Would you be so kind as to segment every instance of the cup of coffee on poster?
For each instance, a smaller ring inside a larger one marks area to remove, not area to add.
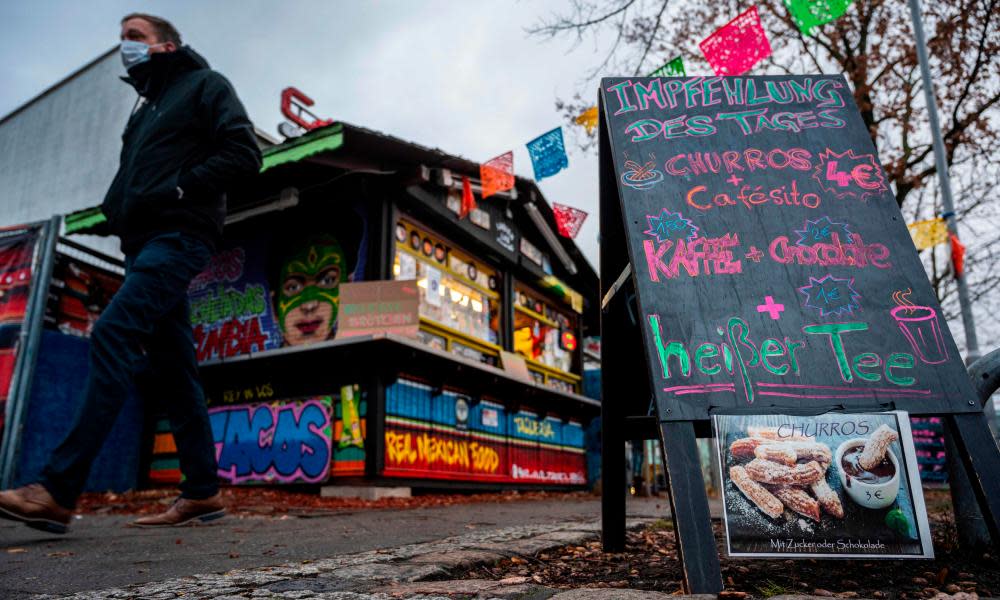
[[[890,505],[896,500],[899,490],[899,460],[889,446],[899,439],[898,433],[883,424],[869,438],[852,438],[840,444],[835,455],[835,462],[840,467],[838,474],[842,487],[853,501],[863,507],[870,509],[879,509]]]

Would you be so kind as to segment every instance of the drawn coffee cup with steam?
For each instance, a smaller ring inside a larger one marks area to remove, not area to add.
[[[838,447],[834,458],[842,488],[853,501],[860,506],[870,509],[884,508],[894,503],[899,493],[900,481],[900,468],[899,459],[889,446],[899,439],[898,433],[886,425],[881,425],[869,438],[855,438],[845,441]]]
[[[891,315],[905,338],[909,343],[916,356],[924,363],[933,365],[946,362],[948,358],[948,350],[942,331],[942,327],[935,309],[927,306],[918,306],[909,300],[912,290],[893,292],[892,297],[897,306],[890,311]]]

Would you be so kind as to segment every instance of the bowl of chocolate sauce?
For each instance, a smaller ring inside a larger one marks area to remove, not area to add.
[[[888,448],[881,462],[870,469],[863,469],[858,461],[867,440],[863,438],[855,438],[843,442],[838,448],[835,454],[835,463],[838,467],[838,474],[842,488],[855,503],[868,509],[879,509],[891,505],[895,500],[899,491],[899,462],[892,448]]]

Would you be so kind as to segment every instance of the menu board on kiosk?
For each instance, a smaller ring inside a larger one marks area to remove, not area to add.
[[[603,107],[631,266],[651,386],[662,420],[699,420],[722,408],[762,413],[813,407],[855,410],[906,410],[912,413],[975,412],[980,410],[967,374],[846,81],[841,76],[758,76],[742,77],[603,79]]]

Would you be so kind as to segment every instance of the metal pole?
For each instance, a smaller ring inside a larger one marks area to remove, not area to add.
[[[13,403],[9,412],[11,418],[5,423],[0,480],[0,487],[7,489],[13,485],[23,423],[30,398],[32,380],[41,338],[46,306],[62,219],[61,215],[55,215],[43,227],[38,244],[41,252],[32,274],[31,291],[22,324],[23,346],[19,342],[18,351],[17,366],[11,391],[7,403]]]
[[[948,485],[952,503],[953,514],[960,548],[965,551],[981,550],[989,547],[991,539],[987,525],[979,506],[969,475],[963,463],[955,437],[959,434],[947,419],[942,419],[945,448],[946,467],[948,471]]]
[[[949,233],[957,237],[958,233],[947,164],[938,116],[935,96],[928,61],[925,37],[922,22],[919,0],[908,0],[914,28],[917,55],[919,60],[933,143],[936,167],[940,186],[945,219]],[[964,327],[967,349],[966,364],[970,364],[981,356],[978,345],[967,285],[963,274],[954,273],[957,284],[960,308]]]

